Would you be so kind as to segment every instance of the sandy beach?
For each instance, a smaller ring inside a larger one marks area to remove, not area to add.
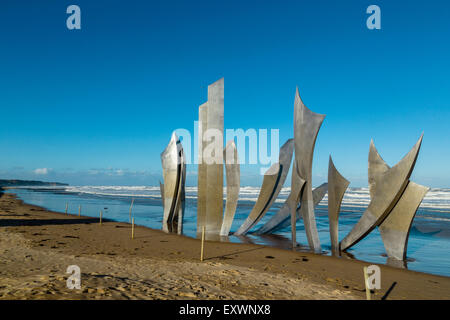
[[[39,207],[25,204],[12,194],[2,194],[0,198],[0,299],[365,299],[363,267],[371,264],[346,258],[339,258],[254,245],[207,241],[205,245],[205,261],[200,262],[200,244],[199,240],[138,226],[135,229],[135,238],[131,240],[131,225],[104,220],[101,226],[98,218],[81,217],[48,211]],[[374,292],[373,299],[450,299],[450,278],[394,268],[381,265],[381,289]],[[66,282],[69,275],[65,272],[69,265],[78,265],[81,270],[81,290],[67,289]]]

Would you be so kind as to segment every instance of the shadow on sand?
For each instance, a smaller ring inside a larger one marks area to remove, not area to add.
[[[81,218],[79,219],[0,219],[0,227],[6,227],[29,226],[35,226],[56,225],[68,225],[85,224],[89,224],[98,223],[98,219],[94,218]],[[103,222],[109,222],[105,219],[103,219]]]

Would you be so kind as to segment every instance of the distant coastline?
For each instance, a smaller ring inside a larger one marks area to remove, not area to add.
[[[47,182],[31,180],[22,180],[12,179],[8,180],[4,179],[0,179],[0,187],[6,187],[27,186],[68,186],[68,184],[56,182]]]

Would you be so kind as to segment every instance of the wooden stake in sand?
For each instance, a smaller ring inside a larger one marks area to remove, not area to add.
[[[68,213],[68,203],[66,203],[65,212],[66,216]]]
[[[80,218],[81,214],[81,205],[79,205],[78,215]]]
[[[134,198],[132,198],[132,200],[129,210],[129,219],[130,223],[132,218],[131,217],[132,209],[134,201]]]
[[[134,239],[134,216],[132,219],[132,233],[131,238]]]
[[[367,300],[371,300],[371,294],[369,286],[369,279],[367,267],[364,267],[364,276],[365,282],[366,296]]]
[[[102,224],[102,210],[100,210],[100,219],[99,222],[101,226]]]
[[[204,248],[205,232],[205,226],[202,227],[202,231],[201,248],[201,255],[200,260],[203,261],[204,259]]]

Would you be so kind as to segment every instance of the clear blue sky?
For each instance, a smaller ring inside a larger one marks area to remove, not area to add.
[[[72,184],[89,184],[156,185],[161,176],[160,153],[168,143],[172,130],[179,128],[193,129],[193,122],[198,116],[198,106],[207,99],[207,85],[220,78],[225,77],[225,128],[280,128],[280,144],[293,135],[293,104],[297,84],[305,104],[313,111],[327,115],[317,141],[313,168],[314,186],[326,180],[329,154],[333,156],[336,167],[356,186],[367,186],[367,157],[371,138],[386,161],[392,165],[401,159],[424,131],[424,141],[413,177],[415,181],[433,187],[450,187],[450,5],[448,1],[301,1],[214,1],[98,1],[2,0],[0,4],[0,117],[0,177],[62,181]],[[82,30],[69,31],[66,27],[66,7],[72,4],[80,5],[82,13]],[[381,7],[381,30],[367,30],[365,9],[373,3]],[[259,185],[261,179],[258,165],[242,171],[242,185]],[[191,166],[188,175],[190,184],[196,184],[195,167]]]

